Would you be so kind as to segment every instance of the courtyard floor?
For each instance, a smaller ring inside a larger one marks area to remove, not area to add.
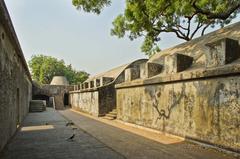
[[[139,159],[203,159],[226,159],[237,158],[232,155],[226,154],[209,148],[205,148],[201,146],[184,141],[182,139],[169,136],[126,125],[116,121],[110,121],[103,119],[96,118],[69,110],[59,111],[48,108],[47,111],[40,113],[29,113],[22,126],[0,155],[0,159],[116,159],[120,158]]]

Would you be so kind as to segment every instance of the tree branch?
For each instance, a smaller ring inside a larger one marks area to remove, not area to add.
[[[240,1],[234,6],[230,8],[225,12],[219,13],[213,13],[208,10],[204,10],[197,6],[196,2],[198,1],[196,0],[192,3],[194,9],[195,9],[196,12],[201,14],[206,15],[207,18],[210,19],[218,19],[225,20],[236,10],[240,8]]]
[[[201,35],[202,37],[204,35],[205,31],[214,21],[215,20],[210,20],[212,21],[209,21],[205,27],[203,29]]]
[[[196,28],[193,32],[190,37],[191,40],[197,32],[203,25],[201,22],[198,22],[198,24]]]

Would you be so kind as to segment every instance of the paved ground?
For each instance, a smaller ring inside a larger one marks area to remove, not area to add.
[[[73,130],[73,126],[65,126],[68,121],[57,112],[52,109],[48,109],[46,112],[40,113],[30,113],[25,120],[22,128],[12,140],[0,156],[1,159],[111,159],[116,158],[118,159],[125,158],[90,135],[81,130]],[[74,141],[66,140],[74,134],[76,134]]]
[[[57,112],[49,108],[45,113],[30,113],[24,122],[23,126],[21,129],[6,148],[0,156],[1,159],[79,159],[95,159],[93,158],[105,159],[109,158],[114,159],[122,158],[141,159],[152,159],[156,158],[161,159],[208,159],[230,159],[234,157],[210,149],[206,149],[197,145],[192,144],[165,136],[156,139],[153,133],[147,133],[142,130],[138,130],[139,135],[129,132],[131,129],[119,123],[117,127],[105,123],[93,119],[70,110],[60,111],[61,115]],[[66,123],[71,120],[76,125],[70,126],[66,126]],[[66,139],[75,134],[73,141]],[[147,136],[151,135],[155,140],[150,140]],[[140,135],[141,131],[144,135]]]

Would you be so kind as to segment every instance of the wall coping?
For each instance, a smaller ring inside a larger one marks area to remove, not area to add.
[[[189,81],[193,81],[205,79],[216,78],[220,77],[233,76],[240,75],[240,63],[238,59],[236,62],[222,66],[210,68],[201,67],[199,68],[191,69],[181,72],[173,74],[160,74],[151,78],[143,79],[139,79],[127,82],[122,83],[115,85],[115,88],[118,89],[126,88],[143,86],[148,85],[161,84],[172,83]]]

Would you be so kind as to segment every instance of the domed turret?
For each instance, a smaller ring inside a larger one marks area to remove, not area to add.
[[[61,76],[54,76],[50,84],[51,85],[69,85],[69,83],[67,79],[65,78],[67,77]]]

